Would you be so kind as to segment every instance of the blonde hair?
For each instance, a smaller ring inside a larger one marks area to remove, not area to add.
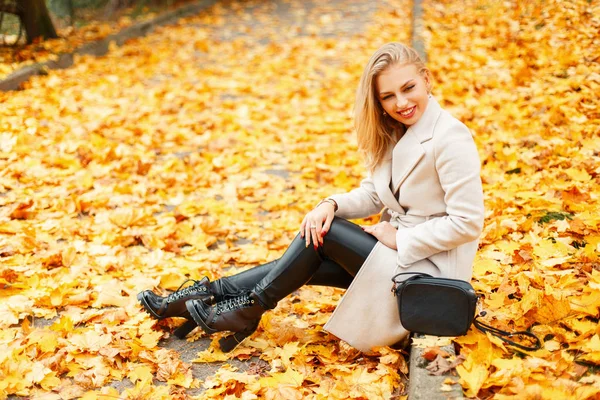
[[[386,154],[386,150],[398,139],[397,134],[404,134],[405,126],[389,117],[385,117],[376,92],[376,77],[391,66],[411,64],[416,66],[420,74],[430,74],[416,50],[399,43],[393,42],[384,45],[373,54],[367,64],[361,77],[356,96],[354,115],[359,150],[364,156],[367,169],[371,172],[382,162]]]

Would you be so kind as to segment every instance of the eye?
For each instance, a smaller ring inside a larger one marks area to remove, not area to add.
[[[416,86],[414,84],[409,86],[407,87],[406,87],[404,91],[407,92],[411,90]]]
[[[392,97],[392,95],[387,95],[383,97],[382,100],[386,100]]]

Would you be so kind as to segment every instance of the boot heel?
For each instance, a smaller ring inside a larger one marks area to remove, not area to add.
[[[180,339],[184,339],[197,325],[193,320],[188,320],[174,331],[174,335]]]
[[[220,339],[219,342],[221,351],[226,353],[231,351],[241,343],[242,341],[253,333],[253,332],[238,332],[234,334]]]

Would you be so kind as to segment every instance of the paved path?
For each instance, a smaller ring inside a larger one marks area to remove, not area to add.
[[[264,44],[275,41],[284,42],[291,37],[296,37],[316,35],[320,37],[335,38],[346,37],[364,29],[375,11],[376,3],[367,1],[351,1],[339,0],[329,1],[325,7],[319,0],[309,0],[300,2],[269,0],[234,3],[236,7],[231,7],[232,2],[217,2],[219,13],[223,19],[219,26],[207,23],[192,22],[188,25],[209,30],[210,38],[225,41],[245,38],[249,35],[259,43]],[[192,342],[178,339],[173,335],[169,339],[161,341],[160,346],[176,350],[181,356],[182,361],[190,362],[195,377],[203,380],[217,371],[225,363],[191,363],[197,356],[198,352],[209,347],[211,339],[203,336]],[[257,366],[263,367],[269,365],[257,357],[253,357],[246,361],[234,359],[227,362],[242,372]],[[133,385],[128,379],[111,385],[120,391]],[[290,173],[284,169],[275,168],[266,172],[286,178]],[[328,26],[317,29],[314,22],[332,20]],[[188,395],[196,395],[202,392],[203,388],[186,390]],[[228,96],[228,99],[244,101],[238,96]],[[182,158],[188,155],[187,151],[176,154]],[[238,243],[243,245],[245,240],[241,239]],[[203,54],[199,54],[199,63]],[[256,18],[247,16],[260,16]]]

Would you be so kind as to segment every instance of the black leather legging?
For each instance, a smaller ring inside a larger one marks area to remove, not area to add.
[[[360,227],[346,220],[336,217],[332,222],[329,232],[324,236],[322,245],[315,251],[312,241],[310,245],[306,248],[305,239],[297,235],[281,258],[229,277],[223,278],[213,283],[221,286],[220,292],[231,294],[252,290],[266,307],[271,308],[280,300],[305,284],[312,285],[333,286],[343,288],[347,288],[377,242],[373,236],[364,232]]]

